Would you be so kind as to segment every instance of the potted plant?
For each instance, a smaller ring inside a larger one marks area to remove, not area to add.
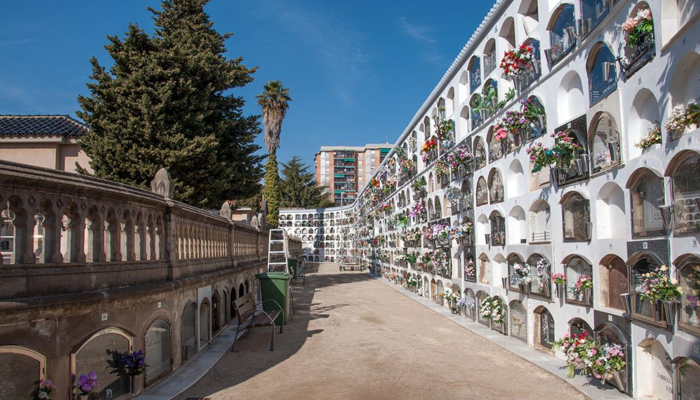
[[[97,386],[97,375],[95,372],[91,372],[88,374],[83,374],[79,376],[76,382],[76,386],[80,400],[88,400],[91,393]]]
[[[51,400],[50,395],[57,387],[53,384],[51,380],[46,379],[44,380],[38,381],[34,384],[36,385],[31,393],[32,400]]]

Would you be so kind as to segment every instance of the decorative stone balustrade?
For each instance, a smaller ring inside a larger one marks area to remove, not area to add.
[[[231,220],[231,209],[226,203],[218,214],[172,200],[173,183],[166,170],[158,171],[149,191],[90,177],[0,161],[0,198],[2,222],[0,244],[0,299],[21,298],[101,290],[180,279],[232,268],[242,268],[250,264],[260,264],[266,260],[268,233],[250,225]]]

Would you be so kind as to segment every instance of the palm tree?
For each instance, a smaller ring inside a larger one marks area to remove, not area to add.
[[[283,87],[281,81],[276,80],[265,83],[263,93],[256,96],[258,103],[262,108],[264,128],[264,139],[269,155],[266,170],[264,194],[264,198],[267,202],[268,210],[266,221],[269,226],[274,228],[278,227],[279,217],[280,187],[279,183],[278,166],[276,159],[276,151],[280,144],[281,126],[290,102],[289,89]]]

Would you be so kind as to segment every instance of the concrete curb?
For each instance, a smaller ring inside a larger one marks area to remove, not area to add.
[[[453,315],[445,306],[440,306],[425,298],[417,295],[381,277],[368,273],[378,281],[392,288],[397,292],[409,298],[456,323],[477,335],[490,341],[521,358],[558,377],[592,400],[630,400],[630,397],[609,386],[604,386],[597,380],[581,376],[577,376],[571,379],[566,377],[565,369],[566,365],[563,361],[546,353],[540,352],[528,346],[523,346],[523,342],[490,329],[461,315]]]

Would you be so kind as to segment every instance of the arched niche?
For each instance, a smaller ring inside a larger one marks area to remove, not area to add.
[[[478,179],[477,183],[475,195],[476,195],[476,205],[479,206],[483,205],[488,204],[489,194],[488,187],[485,180],[483,176]]]
[[[562,79],[557,92],[557,116],[560,123],[566,122],[583,113],[586,109],[586,104],[582,82],[578,74],[574,71],[569,71]]]
[[[71,373],[78,376],[92,372],[100,373],[106,366],[106,362],[112,351],[117,351],[123,353],[132,351],[132,336],[123,330],[116,328],[108,328],[99,331],[90,336],[71,356],[72,364],[72,369]],[[108,392],[111,392],[115,398],[130,393],[129,385],[116,375],[100,374],[100,385],[97,390],[99,394],[100,398],[106,398]]]
[[[509,167],[509,173],[507,177],[507,198],[510,199],[518,197],[524,195],[526,191],[526,180],[525,175],[521,164],[517,159],[512,161]]]
[[[559,6],[553,13],[547,28],[549,32],[550,40],[550,49],[545,50],[545,54],[551,67],[555,65],[568,54],[575,49],[577,41],[575,8],[573,4],[565,3]]]
[[[474,93],[478,88],[481,84],[482,80],[481,73],[481,63],[479,57],[473,55],[468,64],[469,78],[469,89],[470,93]]]
[[[593,118],[589,130],[589,149],[590,155],[591,173],[595,174],[620,165],[621,161],[620,147],[620,134],[615,120],[611,114],[607,112],[599,112]]]
[[[673,202],[674,206],[674,215],[673,232],[675,236],[692,235],[700,233],[700,199],[698,195],[700,192],[700,153],[691,150],[688,150],[677,153],[669,164],[666,174],[671,176]]]
[[[486,43],[483,56],[484,62],[484,76],[487,77],[498,67],[496,51],[496,43],[495,39],[491,38]]]
[[[552,237],[550,220],[551,216],[550,208],[548,202],[541,199],[539,199],[534,202],[529,211],[529,236],[528,238],[530,243],[543,243],[550,242]]]
[[[474,140],[474,154],[475,162],[474,160],[475,170],[478,170],[486,166],[487,162],[486,161],[486,151],[483,139],[481,136],[477,136]]]
[[[489,257],[483,252],[478,259],[477,266],[478,282],[484,284],[490,284],[491,281],[492,269],[491,263]]]
[[[608,182],[600,189],[596,203],[596,227],[598,239],[621,238],[625,238],[627,233],[626,224],[622,222],[627,220],[625,206],[624,195],[622,190],[615,182]]]
[[[555,322],[553,316],[547,308],[543,306],[539,306],[534,310],[533,329],[534,338],[533,343],[535,348],[547,352],[551,351],[552,345],[551,343],[557,340],[555,332]]]
[[[652,169],[646,168],[639,168],[631,174],[626,186],[629,190],[630,195],[631,213],[631,229],[633,238],[637,238],[659,236],[665,235],[666,231],[661,211],[661,207],[665,205],[665,193],[663,176],[658,172]]]
[[[659,147],[660,143],[652,147],[645,150],[633,145],[648,137],[649,131],[661,121],[660,108],[656,98],[649,89],[643,88],[636,95],[632,103],[632,107],[627,122],[627,133],[629,145],[627,149],[629,159],[635,158],[643,154],[643,152],[652,150]]]
[[[524,29],[525,35],[529,35],[535,30],[538,25],[539,19],[538,0],[523,0],[520,5],[518,12],[520,18]]]
[[[490,204],[500,203],[504,201],[504,187],[500,172],[495,168],[490,171],[489,176],[488,184],[489,192],[489,200]]]
[[[489,217],[491,240],[491,245],[496,246],[505,246],[506,242],[506,228],[505,219],[501,213],[497,211],[493,211]]]
[[[476,245],[485,245],[486,243],[485,239],[485,235],[489,233],[489,224],[488,219],[485,214],[481,214],[478,218],[475,228]]]
[[[528,342],[528,336],[527,327],[528,323],[527,318],[527,311],[522,302],[515,300],[510,303],[508,315],[509,315],[509,320],[510,336],[526,343]]]
[[[171,333],[171,326],[169,322],[162,318],[157,318],[151,324],[147,330],[145,337],[145,359],[147,366],[145,376],[146,385],[150,385],[169,373],[172,367],[171,344],[172,340]]]
[[[515,206],[510,210],[508,218],[508,244],[514,245],[527,243],[527,229],[525,213],[523,209],[519,206]]]
[[[501,25],[499,32],[499,36],[501,44],[501,48],[507,51],[515,48],[516,41],[515,32],[515,25],[513,17],[507,17]]]

